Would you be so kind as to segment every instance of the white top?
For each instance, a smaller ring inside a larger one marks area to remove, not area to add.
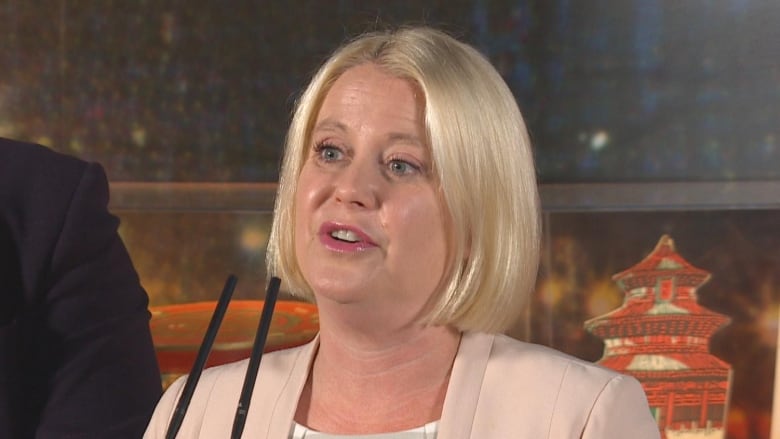
[[[363,435],[338,435],[323,433],[312,430],[295,422],[289,439],[435,439],[438,431],[438,422],[435,421],[419,427],[408,430],[398,432]]]

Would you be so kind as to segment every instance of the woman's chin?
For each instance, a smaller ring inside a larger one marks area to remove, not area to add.
[[[369,287],[362,282],[350,282],[342,277],[319,277],[308,282],[318,302],[328,301],[337,304],[348,304],[358,302],[366,298]]]

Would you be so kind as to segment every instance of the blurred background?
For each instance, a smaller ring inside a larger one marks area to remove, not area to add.
[[[319,63],[339,44],[359,32],[405,23],[435,25],[475,45],[493,62],[512,89],[527,120],[534,145],[545,215],[545,250],[539,284],[527,316],[509,335],[549,345],[592,361],[601,357],[603,345],[583,330],[583,322],[620,306],[624,297],[610,277],[640,262],[667,233],[684,259],[713,275],[698,293],[701,304],[732,319],[712,339],[711,351],[734,368],[728,438],[768,438],[770,434],[780,294],[780,45],[780,2],[769,0],[461,0],[439,1],[314,0],[217,2],[205,0],[0,0],[0,136],[36,142],[105,165],[112,184],[112,210],[121,218],[123,235],[154,307],[216,299],[227,273],[238,274],[237,299],[261,299],[265,286],[264,256],[283,140],[295,99]]]

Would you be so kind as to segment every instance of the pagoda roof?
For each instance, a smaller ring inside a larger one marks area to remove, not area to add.
[[[681,371],[703,369],[708,370],[728,369],[729,365],[715,356],[705,353],[658,353],[660,354],[618,355],[603,357],[598,363],[616,370],[631,371]]]
[[[584,325],[586,330],[594,335],[603,339],[612,338],[621,338],[645,335],[662,335],[679,336],[684,335],[705,337],[709,336],[730,319],[719,314],[712,313],[708,315],[698,314],[675,318],[661,316],[633,315],[625,315],[609,318],[599,317],[586,321]]]
[[[710,273],[694,266],[687,261],[676,251],[673,239],[667,235],[663,235],[652,252],[636,265],[612,276],[613,280],[621,285],[633,284],[632,279],[653,279],[664,276],[678,276],[686,280],[685,284],[692,286],[698,286],[709,280]]]
[[[685,319],[693,317],[700,317],[706,320],[711,320],[716,327],[729,320],[727,317],[703,307],[693,300],[689,300],[673,302],[656,302],[653,300],[629,300],[619,307],[603,315],[592,318],[585,322],[585,327],[593,327],[601,325],[608,325],[610,321],[624,318],[631,319],[651,317],[676,320]]]

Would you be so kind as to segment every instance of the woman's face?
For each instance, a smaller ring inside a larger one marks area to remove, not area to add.
[[[316,120],[304,164],[299,177],[295,201],[295,247],[297,259],[305,279],[312,288],[320,308],[332,305],[370,305],[371,309],[399,322],[409,322],[418,316],[441,283],[446,264],[447,250],[447,218],[432,170],[432,160],[426,140],[423,118],[424,102],[418,89],[412,82],[388,75],[373,64],[364,64],[349,69],[337,79],[325,98]]]

